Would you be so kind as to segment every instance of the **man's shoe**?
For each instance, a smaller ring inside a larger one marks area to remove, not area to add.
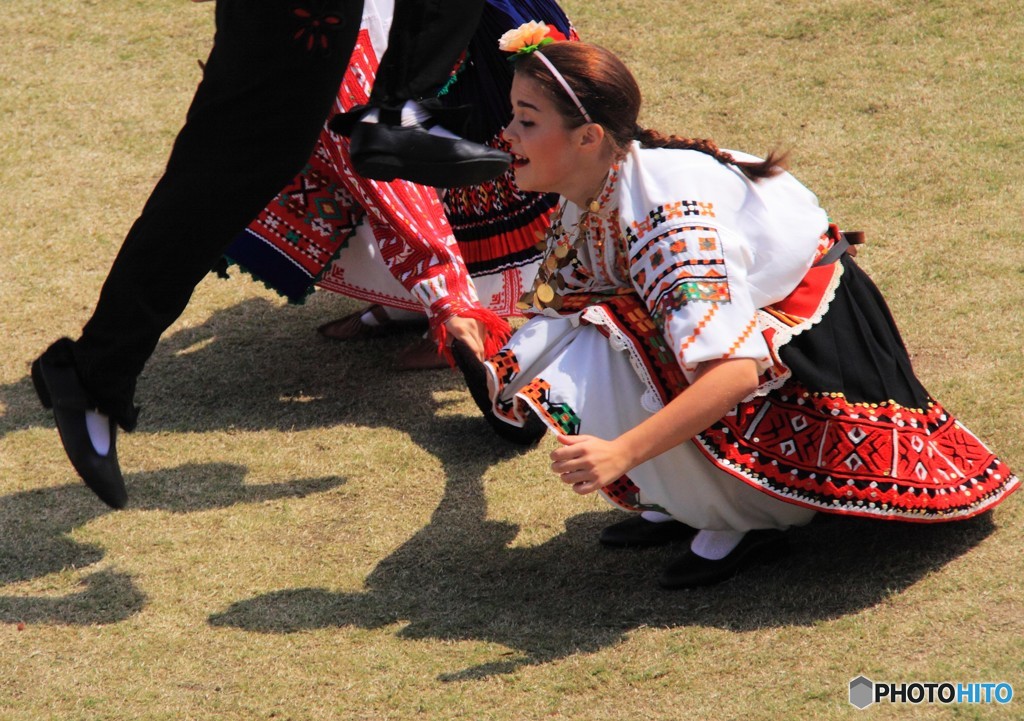
[[[72,363],[61,359],[52,347],[32,364],[31,375],[34,387],[43,406],[52,410],[64,449],[73,466],[88,487],[109,506],[116,509],[123,508],[127,502],[127,492],[117,458],[116,441],[117,424],[109,419],[110,448],[105,455],[100,455],[93,446],[86,423],[86,411],[94,409]],[[64,339],[58,343],[71,341]]]
[[[502,151],[463,139],[433,135],[423,126],[406,127],[384,123],[357,122],[353,127],[350,137],[350,152],[354,169],[366,178],[383,181],[391,181],[397,178],[432,187],[454,187],[480,184],[499,176],[509,168],[511,161],[510,155]]]
[[[788,544],[784,532],[772,529],[749,531],[737,546],[726,556],[719,560],[710,560],[697,555],[691,550],[665,568],[658,580],[659,585],[666,589],[686,589],[713,585],[729,579],[744,568],[760,563],[768,563],[779,559],[788,553]]]
[[[600,543],[605,546],[619,548],[646,548],[664,545],[677,541],[690,539],[696,534],[697,530],[681,522],[673,520],[654,522],[646,520],[638,513],[625,520],[604,528],[599,537]]]
[[[442,126],[454,134],[462,136],[466,134],[475,111],[472,105],[449,106],[442,103],[436,98],[428,98],[414,102],[429,115],[431,121]],[[329,130],[349,139],[357,123],[363,120],[371,111],[379,112],[378,118],[391,125],[401,125],[401,110],[387,109],[367,104],[360,104],[352,107],[347,111],[333,115],[328,122]]]

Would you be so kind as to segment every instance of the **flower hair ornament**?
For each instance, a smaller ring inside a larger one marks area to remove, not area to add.
[[[531,54],[540,59],[573,102],[584,119],[589,123],[594,122],[576,94],[562,75],[553,64],[539,49],[554,42],[567,40],[560,32],[542,22],[530,21],[508,31],[499,38],[498,45],[500,51],[514,53],[508,60],[513,61],[522,56]]]

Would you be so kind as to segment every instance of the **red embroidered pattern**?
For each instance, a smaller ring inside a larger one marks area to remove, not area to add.
[[[301,43],[307,51],[319,50],[324,51],[328,50],[330,45],[329,34],[342,26],[344,22],[344,18],[336,13],[329,12],[315,11],[303,6],[296,6],[292,11],[293,16],[301,22],[301,27],[294,33],[293,38]]]
[[[318,282],[326,280],[327,265],[351,236],[357,221],[367,215],[383,258],[393,276],[426,307],[435,332],[447,319],[477,307],[469,277],[435,190],[404,182],[384,183],[363,178],[352,171],[347,140],[323,130],[307,169],[249,226],[256,236],[270,239],[281,252],[304,268]],[[343,112],[366,102],[378,64],[366,29],[360,31],[334,110]],[[308,29],[331,24],[328,19],[301,7],[295,10],[295,15],[309,21]],[[306,42],[320,42],[314,32]]]
[[[719,467],[743,481],[784,500],[827,512],[925,522],[972,517],[993,507],[1019,487],[1019,479],[983,443],[936,402],[921,410],[890,403],[849,403],[841,393],[815,394],[792,380],[767,395],[740,404],[730,414],[693,440],[706,456]],[[680,369],[636,295],[600,299],[601,308],[612,318],[615,326],[641,353],[645,367],[665,403],[687,386]],[[812,315],[807,299],[815,295],[820,300],[833,271],[809,274],[814,279],[781,305]]]
[[[920,521],[936,521],[973,516],[993,506],[1020,484],[1008,467],[976,437],[934,401],[927,409],[912,409],[893,404],[851,404],[840,394],[814,394],[791,382],[777,392],[739,405],[734,412],[695,439],[702,450],[721,467],[739,478],[790,501],[822,510],[853,515],[881,516]]]

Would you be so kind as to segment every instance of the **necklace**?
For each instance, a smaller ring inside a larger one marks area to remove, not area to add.
[[[572,229],[575,233],[573,238],[564,228],[562,220],[567,203],[562,203],[552,218],[548,229],[536,247],[544,252],[531,290],[523,294],[517,303],[518,309],[542,311],[547,308],[557,311],[562,307],[562,293],[567,285],[563,271],[567,266],[579,264],[579,248],[590,239],[591,224],[598,217],[598,213],[611,197],[618,174],[618,164],[614,164],[610,170],[597,197],[589,201]]]

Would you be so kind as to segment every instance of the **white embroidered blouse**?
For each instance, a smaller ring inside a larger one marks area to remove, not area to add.
[[[613,169],[594,213],[565,200],[560,224],[553,225],[554,240],[577,248],[578,261],[561,268],[565,293],[638,293],[690,380],[699,362],[731,357],[756,359],[761,370],[771,364],[768,348],[758,326],[756,311],[783,299],[798,285],[821,248],[829,220],[814,195],[788,172],[753,183],[734,166],[725,165],[705,153],[693,150],[645,149],[634,143],[626,158]],[[729,151],[738,160],[758,160],[750,155]]]

